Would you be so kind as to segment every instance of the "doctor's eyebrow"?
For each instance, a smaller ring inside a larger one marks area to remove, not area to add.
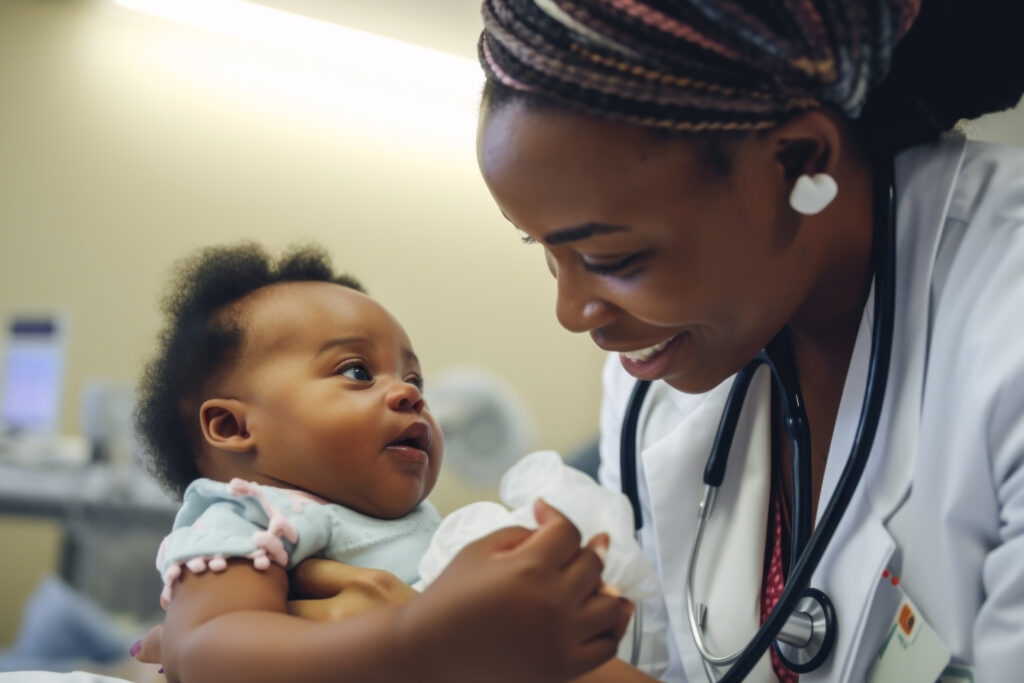
[[[590,237],[612,233],[629,232],[629,228],[625,226],[593,222],[589,222],[584,224],[557,230],[544,237],[544,242],[552,246],[574,241],[586,239]]]

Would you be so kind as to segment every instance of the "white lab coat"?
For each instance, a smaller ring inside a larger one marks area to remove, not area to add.
[[[896,606],[881,580],[883,570],[890,570],[953,655],[953,663],[971,666],[977,682],[1024,680],[1024,150],[952,139],[909,150],[897,157],[897,291],[892,365],[883,412],[869,463],[852,502],[811,582],[828,594],[836,608],[839,625],[835,651],[823,666],[800,681],[862,681],[892,621]],[[686,395],[658,382],[653,385],[641,416],[640,491],[645,523],[641,538],[661,577],[664,599],[646,607],[644,632],[667,634],[668,644],[650,640],[652,656],[667,660],[664,681],[706,680],[686,618],[685,587],[704,467],[731,380],[704,395]],[[709,604],[707,634],[719,654],[742,647],[756,629],[768,499],[768,383],[760,375],[744,410],[725,481],[708,531],[697,574],[697,598]],[[849,454],[864,391],[872,318],[869,301],[855,347],[830,448],[818,514],[823,511]],[[600,476],[607,487],[620,487],[618,457],[620,428],[633,381],[612,356],[605,367]],[[748,680],[774,681],[766,656]]]

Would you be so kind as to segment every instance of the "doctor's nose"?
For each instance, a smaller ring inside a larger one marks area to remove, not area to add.
[[[389,388],[386,400],[389,408],[396,411],[403,411],[410,410],[418,414],[423,411],[425,404],[422,394],[417,386],[409,382],[404,381],[397,381]]]
[[[612,322],[615,316],[616,307],[600,297],[593,294],[585,284],[587,278],[586,274],[570,274],[568,268],[564,268],[556,275],[557,286],[556,316],[560,324],[569,331],[579,333],[591,331]]]

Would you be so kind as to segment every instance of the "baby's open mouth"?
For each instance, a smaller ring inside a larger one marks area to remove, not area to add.
[[[414,448],[425,451],[429,448],[431,440],[431,434],[430,427],[424,422],[419,421],[411,424],[395,439],[387,444],[387,447],[400,446]]]

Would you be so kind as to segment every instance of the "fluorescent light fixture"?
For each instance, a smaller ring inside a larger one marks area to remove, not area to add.
[[[384,116],[391,126],[398,123],[400,113],[408,123],[435,137],[439,133],[470,140],[475,136],[476,109],[484,77],[479,65],[473,60],[241,0],[115,0],[118,5],[234,39],[250,42],[324,62],[332,80],[344,82],[345,106],[362,107],[367,120]]]

